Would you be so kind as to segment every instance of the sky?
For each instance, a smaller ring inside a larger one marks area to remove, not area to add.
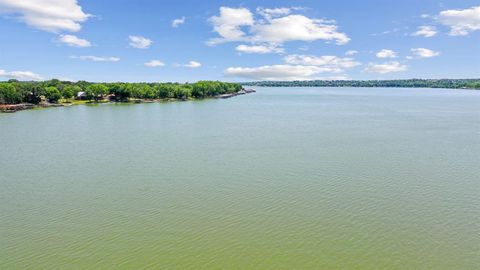
[[[150,82],[214,80],[229,81],[343,79],[367,80],[374,79],[439,78],[480,78],[480,0],[401,0],[365,0],[361,1],[345,0],[206,1],[134,0],[0,0],[0,80],[44,80],[54,78],[73,81],[82,80],[101,82],[123,81],[128,82]]]

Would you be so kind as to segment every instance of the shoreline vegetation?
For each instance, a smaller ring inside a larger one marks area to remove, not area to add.
[[[240,84],[246,86],[275,87],[387,87],[410,88],[437,88],[460,89],[480,89],[480,79],[408,79],[404,80],[320,80],[298,81],[267,81],[245,82]]]
[[[111,83],[95,83],[83,81],[73,82],[52,79],[52,80],[36,82],[31,81],[23,82],[24,81],[11,80],[4,82],[0,82],[0,112],[14,112],[22,110],[46,107],[59,107],[83,104],[95,104],[112,102],[131,103],[148,103],[172,101],[179,101],[196,100],[208,98],[218,98],[223,99],[255,92],[255,90],[243,88],[241,84],[215,81],[201,81],[194,83],[123,83],[119,82]]]
[[[397,80],[323,80],[301,81],[262,81],[238,83],[232,83],[216,81],[200,81],[193,83],[126,83],[122,82],[106,83],[96,83],[84,81],[72,82],[54,79],[46,81],[22,81],[12,80],[0,82],[0,112],[14,112],[22,110],[46,107],[58,107],[85,104],[95,104],[111,102],[134,103],[145,103],[194,100],[209,98],[228,98],[256,91],[251,89],[246,89],[242,86],[279,87],[386,87],[409,88],[435,88],[480,90],[480,79],[419,79]]]

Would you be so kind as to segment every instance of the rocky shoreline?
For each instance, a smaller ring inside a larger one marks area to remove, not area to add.
[[[0,104],[0,112],[7,113],[13,113],[18,111],[38,108],[59,107],[71,106],[76,104],[68,103],[56,103],[42,102],[38,104],[27,103],[13,104]],[[87,102],[84,104],[89,104],[106,103],[110,102],[115,103],[152,103],[166,101],[172,101],[170,100],[159,100],[137,99],[131,99],[127,101],[118,101],[112,100],[105,102]],[[220,99],[225,99],[241,95],[243,95],[257,92],[253,89],[243,89],[235,93],[218,95],[213,98]],[[174,101],[185,101],[188,99],[174,99]]]
[[[8,104],[0,105],[0,112],[7,113],[11,113],[16,112],[21,110],[25,110],[37,108],[59,107],[71,106],[73,104],[67,103],[54,103],[42,102],[38,104],[27,103],[15,104]]]
[[[243,89],[235,93],[228,94],[224,94],[216,96],[215,97],[215,98],[220,99],[224,99],[229,98],[240,95],[243,95],[256,92],[256,90],[252,89]]]

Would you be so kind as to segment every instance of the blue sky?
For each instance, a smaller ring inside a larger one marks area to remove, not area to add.
[[[0,80],[15,78],[21,80],[58,78],[72,80],[105,81],[195,81],[205,79],[232,81],[315,79],[391,79],[414,78],[480,78],[480,1],[465,0],[445,1],[422,0],[308,1],[226,1],[82,0],[0,0]]]

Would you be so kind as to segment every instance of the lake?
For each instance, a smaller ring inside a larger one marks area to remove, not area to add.
[[[256,88],[259,92],[229,99],[147,104],[111,104],[42,109],[0,115],[0,269],[6,269],[384,269],[480,269],[480,91],[465,90],[360,88]]]

